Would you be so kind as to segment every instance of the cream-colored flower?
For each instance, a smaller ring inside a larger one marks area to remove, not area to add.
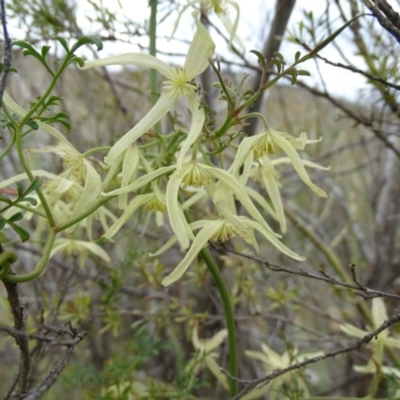
[[[229,385],[226,376],[221,374],[219,366],[215,360],[218,356],[217,350],[222,344],[227,336],[227,330],[223,329],[210,338],[208,339],[199,339],[197,328],[194,328],[192,335],[192,343],[196,351],[195,357],[190,361],[186,368],[186,370],[192,374],[196,374],[200,369],[203,362],[212,373],[221,383],[225,389],[229,390]]]
[[[46,151],[54,152],[62,158],[66,169],[60,176],[67,179],[61,181],[60,185],[64,185],[67,181],[74,181],[83,188],[78,199],[74,203],[73,208],[68,216],[69,219],[73,219],[79,215],[91,204],[98,198],[101,190],[101,178],[90,162],[81,154],[76,149],[65,137],[62,133],[53,127],[44,123],[39,120],[35,120],[41,130],[49,134],[58,140],[57,146],[50,147]],[[20,117],[24,117],[27,112],[15,102],[12,99],[7,93],[4,94],[3,100],[6,106]],[[46,175],[50,177],[52,175],[45,171],[32,171],[34,176]],[[18,177],[14,177],[13,180],[16,181]],[[58,175],[56,179],[59,180]]]
[[[178,195],[181,185],[186,186],[201,186],[205,188],[208,195],[214,204],[216,204],[228,198],[233,202],[235,197],[240,202],[252,218],[265,230],[273,234],[271,229],[251,200],[244,185],[230,173],[222,169],[204,164],[197,161],[190,161],[174,172],[168,180],[166,197],[168,214],[171,226],[183,250],[188,248],[192,239],[187,222],[175,217],[179,214],[181,206],[178,200]],[[229,217],[224,216],[224,219],[229,221]],[[230,206],[231,212],[233,212],[234,207]]]
[[[252,351],[245,351],[246,356],[260,360],[263,363],[265,374],[269,374],[275,371],[284,369],[295,363],[320,355],[323,352],[309,353],[298,355],[297,349],[294,349],[291,353],[287,352],[280,355],[264,343],[260,346],[262,347],[262,352]],[[301,398],[307,398],[309,394],[307,386],[305,382],[301,377],[297,376],[294,378],[294,374],[292,372],[280,376],[274,379],[268,384],[253,390],[242,398],[244,400],[259,399],[264,393],[269,393],[269,399],[274,400],[281,397],[281,393],[277,390],[285,383],[290,384],[291,380],[296,379],[297,388],[302,391],[303,394]]]
[[[231,48],[233,40],[243,49],[244,45],[236,33],[238,26],[240,14],[240,10],[239,6],[237,2],[232,0],[192,0],[187,3],[180,11],[176,20],[173,31],[171,37],[173,36],[176,31],[180,21],[180,19],[187,9],[197,4],[201,4],[204,8],[207,13],[211,13],[214,12],[218,17],[224,26],[229,35],[228,47]],[[228,5],[234,9],[236,13],[235,18],[232,23],[229,13]]]
[[[152,192],[147,194],[137,195],[130,203],[127,207],[124,212],[118,220],[104,233],[103,237],[107,239],[111,239],[122,227],[140,207],[143,207],[146,211],[151,212],[156,212],[157,216],[156,219],[160,220],[160,216],[157,214],[163,214],[166,210],[166,203],[165,196],[161,192],[158,186],[152,182]]]
[[[384,357],[384,348],[388,347],[400,349],[400,338],[395,338],[389,337],[389,331],[387,329],[378,334],[377,337],[368,344],[373,348],[373,352],[371,358],[365,366],[355,366],[354,368],[356,372],[371,373],[375,373],[378,367],[384,374],[393,374],[400,378],[400,371],[397,369],[383,365]],[[370,330],[362,330],[348,323],[341,325],[340,328],[344,333],[352,337],[361,338],[368,334],[369,332],[378,328],[388,318],[385,305],[382,298],[374,298],[372,301],[372,316],[373,326],[368,329]]]
[[[238,236],[254,245],[254,231],[258,231],[268,241],[281,252],[292,258],[301,261],[305,259],[292,251],[283,244],[279,240],[274,234],[267,230],[257,222],[243,216],[232,216],[228,220],[224,218],[216,220],[202,220],[191,223],[188,227],[194,231],[200,229],[185,256],[170,275],[167,276],[162,282],[163,286],[168,286],[181,278],[203,248],[207,246],[207,243],[211,240],[223,242],[233,237]],[[176,235],[166,243],[152,256],[156,256],[167,250],[175,244],[177,240]]]
[[[101,247],[96,244],[92,242],[78,240],[67,238],[60,238],[55,240],[53,248],[51,252],[50,257],[57,253],[61,253],[67,256],[75,256],[79,257],[79,264],[82,269],[84,267],[89,254],[95,255],[104,261],[104,262],[109,263],[111,260],[108,254]]]
[[[318,196],[327,197],[326,193],[312,182],[304,166],[304,162],[300,157],[297,150],[303,150],[306,144],[315,142],[307,139],[307,135],[303,132],[298,139],[286,133],[279,132],[269,128],[265,131],[253,136],[243,139],[239,146],[235,159],[230,169],[231,173],[237,176],[240,168],[251,154],[255,160],[265,155],[278,155],[282,153],[286,153],[293,167],[306,185],[310,187]]]
[[[105,159],[108,165],[114,164],[125,151],[139,138],[171,110],[178,99],[183,96],[187,98],[192,119],[190,129],[186,139],[182,144],[178,160],[179,166],[184,156],[194,142],[201,133],[205,118],[205,113],[203,109],[199,109],[200,98],[193,80],[206,69],[213,54],[215,46],[209,34],[198,18],[198,12],[193,13],[196,23],[197,29],[183,67],[172,67],[157,58],[147,54],[137,53],[130,53],[92,61],[86,61],[83,69],[111,65],[136,65],[155,69],[166,77],[163,90],[157,102],[151,110],[129,131],[118,140],[110,150]]]

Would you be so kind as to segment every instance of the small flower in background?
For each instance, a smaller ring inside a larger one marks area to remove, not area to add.
[[[364,366],[357,365],[353,367],[356,372],[367,373],[375,374],[378,370],[387,375],[394,375],[400,378],[400,371],[396,368],[385,366],[383,364],[384,348],[386,347],[400,349],[400,338],[393,338],[389,337],[389,332],[387,328],[376,336],[368,345],[374,349],[369,362]],[[378,328],[388,318],[385,304],[382,298],[374,298],[372,301],[372,315],[373,325],[369,331],[360,329],[348,323],[341,325],[340,328],[345,334],[357,338],[361,338],[368,334],[369,332]]]
[[[210,371],[221,383],[225,389],[229,390],[229,385],[226,376],[221,373],[218,365],[215,360],[218,356],[218,352],[217,350],[223,343],[228,334],[226,329],[221,330],[209,339],[199,339],[197,328],[194,328],[192,335],[192,343],[196,352],[194,357],[185,368],[193,376],[197,374],[204,363]]]
[[[284,369],[295,363],[303,361],[309,358],[315,357],[323,353],[320,352],[312,353],[306,353],[299,356],[297,349],[293,349],[290,353],[288,351],[280,355],[262,342],[262,352],[254,351],[245,351],[246,356],[260,360],[263,363],[264,369],[266,375],[273,373],[275,371]],[[268,393],[270,400],[281,398],[281,394],[278,389],[285,383],[289,385],[295,380],[296,387],[298,392],[301,392],[301,397],[296,398],[306,398],[310,395],[305,381],[298,375],[294,376],[294,372],[289,372],[274,379],[266,385],[255,389],[243,397],[243,400],[259,399],[263,394]]]
[[[179,25],[180,19],[187,9],[197,4],[201,5],[206,13],[210,13],[214,12],[218,17],[224,26],[229,35],[228,47],[230,50],[232,46],[232,42],[234,42],[242,49],[244,49],[244,46],[239,37],[236,33],[238,26],[240,14],[240,9],[238,4],[236,1],[228,0],[194,0],[188,2],[180,11],[176,20],[173,31],[171,37],[174,35]],[[235,18],[233,22],[229,16],[229,12],[228,5],[234,9],[236,13]]]
[[[40,150],[31,150],[35,152],[50,152],[55,154],[62,158],[65,169],[60,176],[69,180],[77,183],[82,189],[80,193],[80,197],[74,201],[74,208],[68,217],[71,219],[79,215],[91,204],[98,199],[100,194],[102,185],[101,178],[91,163],[68,142],[62,141],[57,146],[53,146]]]
[[[56,176],[44,171],[32,171],[34,176],[42,176],[47,174],[49,178],[59,181],[60,177],[65,178],[60,184],[58,191],[61,192],[65,189],[64,185],[71,186],[69,182],[74,182],[82,188],[79,199],[74,202],[73,207],[68,214],[68,218],[72,219],[79,215],[91,204],[99,197],[101,190],[101,178],[93,166],[66,138],[59,130],[39,120],[35,120],[41,130],[49,134],[58,140],[58,144],[41,151],[52,152],[56,154],[62,158],[66,170],[61,174]],[[20,117],[24,117],[27,112],[21,107],[5,92],[3,99],[6,106]],[[12,178],[16,181],[18,177]]]
[[[180,164],[184,156],[200,134],[205,120],[205,113],[203,109],[199,109],[200,98],[193,80],[206,69],[213,54],[215,46],[208,32],[198,19],[198,12],[193,12],[197,29],[190,47],[183,67],[172,67],[157,58],[147,54],[137,53],[131,53],[85,62],[83,69],[111,65],[136,65],[155,69],[166,77],[163,90],[157,102],[153,107],[134,127],[118,140],[110,150],[105,159],[108,165],[114,164],[125,151],[138,139],[172,109],[176,101],[183,96],[187,98],[192,119],[191,125],[186,139],[183,143],[178,158],[178,165]]]
[[[60,238],[55,240],[53,248],[51,252],[50,257],[57,253],[61,253],[67,256],[79,256],[79,266],[83,268],[89,255],[91,254],[96,256],[103,260],[104,262],[109,263],[111,260],[108,254],[101,247],[96,244],[92,242],[78,240],[66,238]]]

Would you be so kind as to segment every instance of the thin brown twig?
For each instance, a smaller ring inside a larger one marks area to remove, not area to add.
[[[80,342],[86,335],[88,333],[84,332],[76,335],[71,337],[73,338],[69,340],[61,340],[54,337],[49,336],[41,334],[22,332],[11,328],[6,326],[0,326],[0,331],[8,333],[11,336],[15,338],[20,337],[18,338],[32,339],[51,344],[51,345],[68,346],[73,346]],[[63,331],[64,335],[67,332]]]
[[[66,366],[74,350],[74,345],[68,346],[64,355],[62,359],[57,363],[44,380],[34,387],[26,396],[22,397],[23,400],[38,400],[42,397],[44,393],[50,389],[50,388],[55,382]],[[82,336],[79,341],[83,339],[83,336]]]
[[[367,344],[378,336],[382,332],[392,325],[400,321],[400,313],[396,313],[385,321],[376,329],[372,331],[350,345],[333,351],[327,352],[321,355],[307,359],[303,361],[299,362],[280,370],[277,370],[261,378],[253,380],[239,380],[239,382],[246,383],[248,384],[240,393],[230,400],[238,400],[246,394],[250,392],[253,388],[262,386],[269,383],[272,380],[289,372],[303,367],[310,364],[319,362],[325,359],[330,358],[359,349],[363,345]],[[228,376],[231,379],[237,379],[230,376],[226,371],[221,368],[221,372]]]
[[[344,106],[340,101],[334,98],[327,93],[321,91],[315,88],[313,88],[300,81],[297,81],[297,84],[316,96],[325,98],[331,103],[346,114],[349,118],[353,119],[357,123],[363,125],[370,129],[373,133],[386,147],[391,149],[396,155],[400,160],[400,150],[395,147],[390,141],[379,129],[375,128],[370,120],[367,120],[358,115],[353,111],[349,108]]]
[[[29,351],[28,338],[22,334],[13,336],[20,351],[20,362],[18,376],[18,393],[23,393],[27,390],[28,382],[28,377],[30,369],[30,355]],[[7,293],[7,299],[9,303],[14,322],[14,331],[24,334],[25,332],[25,322],[24,307],[21,305],[17,285],[12,283],[3,282]]]
[[[4,58],[2,74],[0,84],[0,107],[1,109],[3,96],[6,86],[7,78],[9,71],[11,67],[12,55],[12,45],[11,40],[8,33],[7,26],[5,6],[5,0],[0,0],[1,18],[1,22],[3,30],[3,34],[5,43],[4,54]]]
[[[378,76],[373,75],[365,71],[350,65],[343,64],[339,62],[334,62],[324,57],[317,53],[315,57],[329,65],[343,69],[362,75],[372,81],[375,81],[382,84],[387,87],[390,87],[397,90],[400,90],[400,85],[395,84],[388,81]],[[298,43],[307,50],[310,51],[312,50],[307,44],[297,40],[297,44]]]
[[[219,243],[209,243],[216,250],[222,250],[230,253],[262,264],[270,270],[276,272],[283,272],[325,282],[330,284],[344,287],[363,292],[368,295],[368,298],[381,297],[390,298],[400,300],[400,295],[385,292],[367,287],[362,285],[353,277],[355,284],[345,282],[330,276],[324,271],[320,270],[321,276],[301,269],[296,270],[278,265],[257,257],[239,252],[224,245]],[[350,266],[350,271],[355,273]]]

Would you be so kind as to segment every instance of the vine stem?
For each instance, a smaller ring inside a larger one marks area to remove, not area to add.
[[[149,32],[149,41],[150,39],[149,48],[149,54],[155,57],[157,53],[157,48],[156,46],[157,38],[156,34],[157,30],[157,12],[158,0],[150,0],[149,3],[150,9]],[[153,106],[158,100],[158,92],[157,71],[154,69],[150,69],[149,73],[150,75],[150,80],[151,100]],[[161,122],[156,122],[155,129],[157,133],[161,134]]]
[[[228,350],[229,354],[228,359],[228,371],[230,376],[236,378],[238,375],[238,364],[237,347],[236,330],[233,307],[228,289],[221,273],[214,259],[210,253],[205,247],[199,253],[200,258],[204,261],[214,280],[218,291],[221,297],[224,310],[226,327],[228,334]],[[238,391],[238,381],[235,379],[230,379],[229,384],[231,397],[237,396]],[[192,219],[188,211],[184,210],[184,214],[188,222],[191,223]],[[179,201],[182,202],[182,198],[179,194]]]
[[[230,376],[237,377],[238,373],[237,347],[236,338],[236,331],[233,308],[229,292],[222,275],[212,256],[208,250],[204,248],[200,251],[199,255],[205,263],[214,279],[216,285],[221,297],[224,309],[226,326],[228,333],[228,338],[229,360],[228,369]],[[230,379],[230,392],[231,396],[235,396],[238,392],[238,381],[235,379]]]

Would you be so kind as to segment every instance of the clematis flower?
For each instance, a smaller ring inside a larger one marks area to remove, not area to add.
[[[54,246],[51,252],[50,257],[59,252],[63,253],[64,255],[75,256],[80,256],[79,264],[81,268],[83,268],[90,253],[98,257],[104,261],[104,262],[109,263],[111,260],[109,256],[101,247],[96,244],[92,242],[78,240],[66,238],[59,238],[54,242]]]
[[[196,351],[196,355],[189,363],[186,368],[194,376],[199,370],[203,362],[212,373],[221,383],[225,389],[229,390],[229,385],[226,376],[221,374],[220,369],[215,359],[218,355],[217,349],[221,346],[227,336],[227,330],[223,329],[210,338],[208,339],[199,339],[197,328],[194,328],[192,335],[192,343]]]
[[[83,212],[83,210],[91,203],[98,198],[101,190],[101,178],[90,162],[71,144],[59,130],[39,120],[35,120],[41,130],[49,134],[58,140],[58,144],[41,151],[53,152],[62,158],[66,169],[61,176],[75,182],[83,187],[79,198],[74,204],[74,208],[68,217],[72,219]],[[6,93],[4,93],[3,101],[7,107],[20,117],[24,117],[27,112],[21,107]],[[32,171],[35,177],[39,175],[36,171]],[[64,179],[60,185],[63,185],[68,181]]]
[[[299,138],[295,138],[287,133],[279,132],[269,128],[267,130],[251,137],[244,138],[239,146],[235,159],[230,168],[230,172],[237,176],[239,170],[251,153],[255,160],[265,155],[276,155],[282,153],[286,153],[293,167],[305,184],[319,196],[323,197],[327,197],[326,193],[312,182],[305,168],[303,161],[296,150],[303,150],[306,144],[316,142],[308,140],[306,134],[302,133]]]
[[[384,374],[400,376],[400,371],[394,368],[383,365],[384,348],[388,347],[400,349],[400,338],[393,338],[389,337],[388,328],[380,333],[375,339],[368,344],[373,347],[373,351],[371,358],[365,366],[355,366],[354,370],[358,372],[367,373],[376,373],[378,367]],[[360,329],[348,323],[341,325],[340,328],[344,333],[352,337],[361,338],[368,334],[372,330],[377,329],[388,318],[384,301],[380,298],[374,298],[372,301],[372,315],[373,325],[369,331]]]
[[[174,35],[179,24],[180,19],[185,11],[192,6],[199,3],[204,7],[206,12],[209,13],[214,12],[219,18],[222,23],[229,34],[229,39],[228,46],[230,49],[234,40],[241,48],[244,48],[243,44],[240,39],[236,34],[238,26],[240,14],[240,9],[238,4],[236,1],[228,0],[193,0],[189,2],[182,8],[177,17],[171,37]],[[236,15],[233,24],[228,14],[229,14],[227,5],[229,5],[235,9]]]
[[[111,239],[131,217],[141,206],[151,212],[154,211],[156,212],[156,222],[160,221],[160,216],[166,209],[166,205],[165,196],[161,194],[160,190],[158,186],[152,182],[152,186],[153,192],[136,196],[129,204],[124,212],[121,216],[105,233],[103,237],[107,239]],[[157,225],[162,225],[158,223]]]
[[[172,67],[151,55],[139,53],[130,53],[86,62],[82,69],[111,65],[135,65],[153,68],[166,77],[161,94],[157,102],[149,112],[129,131],[116,142],[104,159],[109,166],[116,162],[120,156],[138,139],[172,109],[176,101],[183,96],[187,99],[192,119],[191,126],[186,139],[183,143],[178,158],[178,166],[182,161],[183,157],[200,134],[205,120],[205,113],[203,109],[199,109],[200,99],[193,80],[207,68],[209,61],[213,54],[215,46],[209,34],[198,18],[199,13],[194,11],[193,16],[196,22],[197,29],[183,67]]]
[[[254,220],[267,231],[276,236],[271,229],[251,200],[245,188],[233,175],[226,171],[221,169],[203,164],[197,161],[190,161],[177,170],[170,176],[167,188],[166,195],[167,209],[171,227],[177,238],[181,246],[181,251],[188,248],[192,239],[188,234],[189,229],[187,223],[175,217],[179,214],[180,205],[177,199],[179,190],[181,186],[192,186],[199,187],[204,186],[210,199],[216,204],[232,195],[233,194],[240,202]],[[232,212],[234,207],[230,207]],[[213,183],[218,180],[217,184]],[[234,197],[231,197],[232,202]]]
[[[58,145],[45,148],[41,150],[33,150],[37,152],[51,152],[56,154],[63,159],[63,165],[65,169],[61,175],[71,181],[75,181],[79,185],[83,186],[79,199],[75,202],[73,211],[69,218],[72,219],[84,211],[88,205],[94,202],[99,197],[101,190],[101,180],[100,176],[92,165],[71,143],[62,141]]]
[[[297,349],[294,349],[290,355],[287,351],[281,355],[274,351],[270,347],[263,343],[261,346],[263,352],[251,351],[245,351],[245,354],[250,357],[260,360],[264,366],[265,374],[269,374],[277,370],[280,370],[288,367],[293,363],[300,362],[306,359],[318,356],[323,352],[309,353],[298,355]],[[279,388],[285,383],[291,384],[290,382],[293,378],[293,373],[287,373],[272,380],[269,384],[253,390],[242,398],[245,400],[258,399],[265,393],[269,393],[269,399],[274,400],[280,397]],[[306,398],[310,395],[305,381],[300,377],[296,375],[297,384],[298,388],[303,392],[301,398]]]

